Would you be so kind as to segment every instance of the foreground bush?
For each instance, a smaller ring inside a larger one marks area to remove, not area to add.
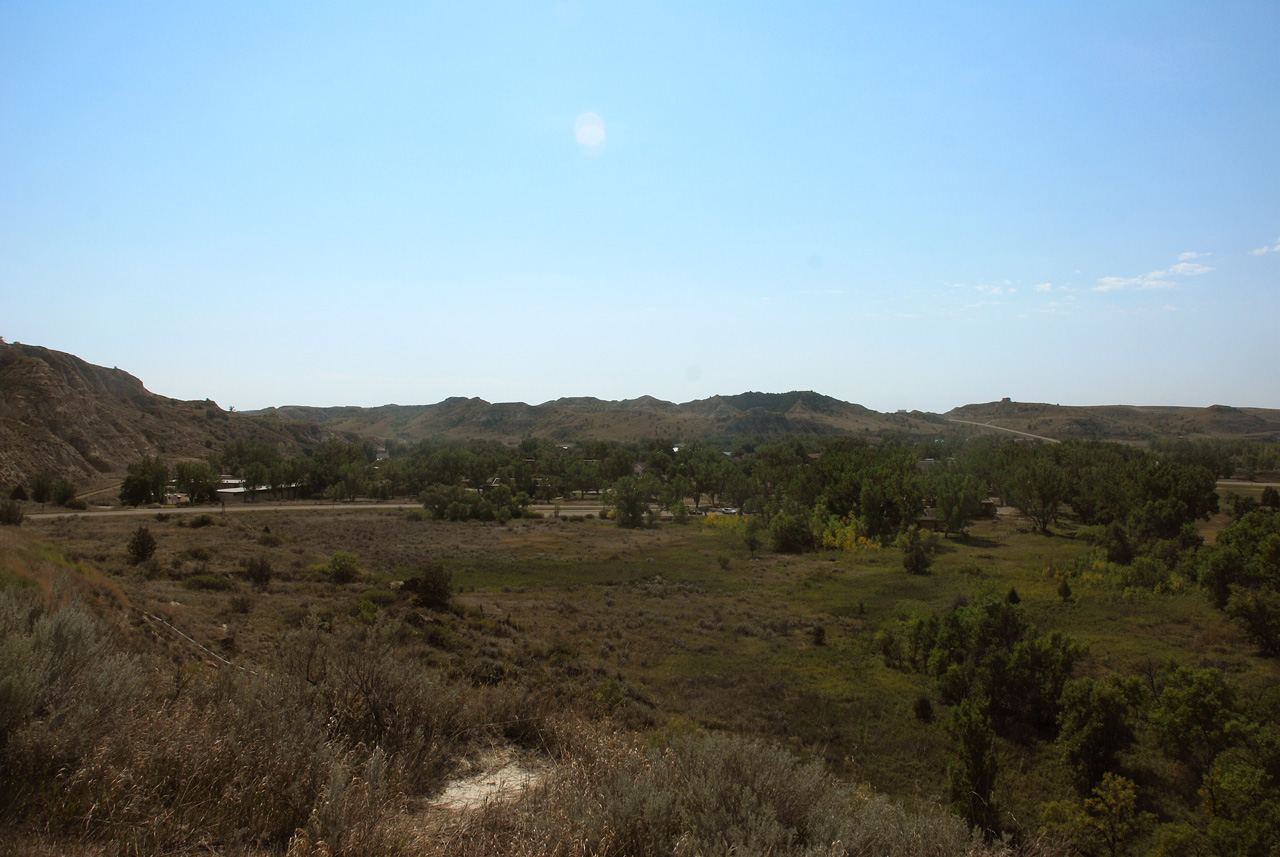
[[[648,855],[890,855],[998,855],[1012,853],[1000,845],[988,846],[958,818],[941,812],[911,812],[883,797],[832,781],[817,763],[802,764],[784,750],[745,739],[715,734],[679,734],[666,746],[648,745],[578,727],[579,732],[561,742],[572,750],[546,781],[516,802],[491,806],[467,819],[457,834],[438,844],[435,853],[468,857],[483,854],[531,855],[535,854]]]
[[[0,501],[0,525],[11,525],[15,526],[20,525],[23,521],[25,516],[18,502],[12,499]]]
[[[0,593],[0,841],[35,831],[63,852],[71,842],[108,843],[121,853],[152,854],[188,851],[215,845],[220,849],[264,848],[281,852],[297,843],[333,854],[386,854],[400,852],[390,824],[396,796],[433,790],[467,743],[520,739],[520,725],[540,722],[544,712],[520,688],[475,689],[443,684],[438,675],[401,660],[377,634],[331,635],[314,624],[284,639],[276,662],[258,674],[230,669],[216,671],[193,663],[175,674],[157,662],[146,665],[129,654],[104,624],[74,605],[52,611],[35,596],[10,589]],[[524,733],[536,742],[536,728]]]

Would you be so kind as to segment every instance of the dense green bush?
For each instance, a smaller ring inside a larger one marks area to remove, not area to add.
[[[53,482],[53,478],[48,472],[40,472],[33,476],[31,482],[31,500],[42,504],[46,503],[51,499]]]
[[[155,538],[146,526],[139,526],[128,542],[127,549],[131,562],[135,565],[139,565],[152,557],[156,551],[157,545]]]
[[[245,564],[245,576],[253,585],[262,588],[268,586],[273,575],[273,569],[270,561],[264,557],[252,557]]]
[[[438,562],[424,562],[403,584],[403,590],[413,596],[416,604],[434,610],[443,611],[449,608],[452,597],[451,572]]]
[[[342,585],[350,583],[357,579],[360,573],[359,559],[355,554],[344,551],[338,551],[333,554],[325,569],[330,580],[334,583]]]
[[[1059,698],[1077,660],[1083,656],[1083,648],[1072,639],[1056,631],[1041,636],[1025,618],[1021,603],[1010,603],[993,595],[985,595],[970,603],[958,605],[942,615],[917,616],[909,623],[906,662],[932,676],[944,701],[955,705],[966,699],[982,700],[984,716],[989,715],[996,728],[1005,733],[1038,733],[1052,735],[1057,726]]]
[[[815,549],[815,540],[812,532],[807,523],[796,516],[784,512],[776,515],[770,523],[769,530],[772,546],[776,552],[787,553],[801,553]]]
[[[219,575],[207,573],[202,573],[191,576],[183,581],[184,588],[191,590],[218,591],[227,591],[235,588],[234,582],[230,579]]]
[[[51,489],[51,499],[58,505],[65,506],[76,497],[76,487],[72,482],[62,477],[54,482]]]
[[[25,516],[18,502],[11,499],[0,501],[0,525],[20,525],[23,521]]]

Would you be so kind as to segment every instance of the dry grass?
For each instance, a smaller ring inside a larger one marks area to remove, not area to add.
[[[1024,531],[1014,518],[982,523],[967,542],[948,538],[928,575],[906,576],[894,550],[751,559],[734,533],[697,525],[628,531],[601,521],[517,521],[507,525],[414,521],[395,511],[335,511],[220,515],[198,528],[176,517],[147,523],[159,542],[154,564],[129,566],[124,548],[137,523],[126,518],[41,520],[4,533],[3,578],[57,591],[56,578],[76,581],[77,597],[147,669],[146,713],[163,712],[165,728],[83,754],[84,806],[98,806],[89,825],[74,807],[48,823],[49,836],[81,830],[92,848],[112,831],[132,830],[139,852],[196,848],[201,835],[220,848],[397,850],[401,841],[422,843],[419,807],[471,760],[502,746],[540,754],[553,771],[543,788],[492,814],[491,828],[468,816],[464,835],[439,853],[469,853],[499,839],[517,853],[622,853],[582,818],[553,834],[536,825],[537,812],[588,800],[586,790],[614,788],[571,773],[608,767],[564,748],[567,727],[547,728],[548,715],[624,729],[613,765],[659,763],[629,733],[661,733],[673,720],[786,747],[785,758],[821,761],[822,770],[925,808],[940,803],[951,750],[941,723],[920,723],[911,708],[928,679],[887,668],[873,643],[877,629],[898,628],[915,612],[946,609],[956,598],[1005,592],[1016,583],[1027,616],[1043,630],[1062,629],[1091,643],[1087,671],[1118,669],[1171,654],[1226,663],[1247,686],[1275,682],[1275,666],[1234,649],[1238,633],[1194,593],[1135,598],[1073,582],[1078,598],[1064,605],[1046,568],[1069,568],[1089,550],[1066,526],[1051,538]],[[1062,796],[1053,747],[1007,746],[997,790],[1017,830],[1036,830],[1039,804]],[[417,608],[394,587],[424,561],[439,561],[451,573],[456,595],[451,612]],[[174,790],[115,791],[115,782],[151,782],[168,769],[192,781],[206,768],[232,822],[210,828],[208,805]],[[235,781],[231,771],[278,768],[297,796],[273,801]],[[842,786],[851,807],[930,830],[917,812]],[[337,586],[320,570],[338,550],[357,554],[361,572],[356,582]],[[247,737],[260,732],[315,766],[293,769]],[[374,787],[366,769],[375,747],[385,754],[384,786]],[[253,586],[246,571],[255,560],[271,562],[269,583]],[[618,790],[616,799],[644,817],[647,796]],[[228,581],[227,591],[186,588],[202,574]],[[353,817],[380,819],[343,840],[332,830],[357,830]],[[721,840],[695,839],[714,852]],[[226,741],[247,741],[230,754]]]

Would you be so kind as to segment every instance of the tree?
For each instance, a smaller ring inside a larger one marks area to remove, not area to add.
[[[1047,533],[1050,525],[1056,522],[1061,505],[1068,495],[1069,487],[1065,472],[1056,460],[1053,449],[1046,445],[1029,448],[1018,454],[1004,478],[1005,490],[1008,501],[1033,523],[1041,533]]]
[[[1233,585],[1225,611],[1228,616],[1237,622],[1252,641],[1256,644],[1263,655],[1274,656],[1280,655],[1280,593],[1273,589],[1252,590]]]
[[[187,495],[189,502],[193,504],[215,499],[218,482],[218,476],[206,462],[180,462],[175,465],[174,472],[176,486],[179,492]]]
[[[761,533],[763,529],[763,522],[756,516],[749,516],[744,519],[742,530],[742,536],[744,544],[752,558],[756,557],[761,545]]]
[[[16,526],[21,524],[25,517],[23,512],[17,501],[10,498],[0,501],[0,525],[9,525]]]
[[[1136,788],[1134,782],[1108,771],[1081,808],[1078,802],[1067,800],[1052,802],[1044,807],[1043,816],[1047,830],[1063,834],[1071,839],[1078,853],[1086,855],[1108,855],[1116,857],[1126,851],[1130,840],[1155,819],[1151,814],[1137,811]]]
[[[414,575],[405,580],[403,586],[404,591],[411,593],[419,606],[438,611],[448,610],[452,598],[451,573],[438,561],[423,563]]]
[[[41,472],[34,475],[31,482],[31,498],[33,502],[44,504],[51,500],[53,480],[52,476],[46,472]]]
[[[1131,719],[1129,701],[1121,687],[1114,681],[1084,679],[1067,682],[1060,701],[1061,711],[1058,718],[1059,730],[1058,742],[1068,761],[1076,771],[1083,792],[1088,793],[1100,782],[1104,774],[1115,767],[1119,753],[1131,746],[1136,737]]]
[[[954,809],[973,827],[992,837],[999,832],[998,811],[994,798],[994,788],[998,765],[995,747],[995,736],[983,701],[966,698],[954,709],[952,720],[947,729],[956,747],[956,758],[948,771],[950,796]]]
[[[77,490],[75,485],[67,479],[61,477],[52,484],[52,499],[57,505],[64,506],[68,505],[76,496]]]
[[[1103,777],[1101,782],[1085,802],[1085,826],[1100,840],[1110,857],[1118,857],[1127,842],[1152,820],[1150,814],[1137,812],[1136,785],[1127,778],[1108,772]]]
[[[119,498],[123,504],[135,507],[147,503],[159,503],[164,501],[169,475],[168,468],[158,457],[144,456],[141,460],[128,465],[127,475],[121,487]]]
[[[140,525],[128,542],[127,549],[131,560],[134,565],[139,565],[152,557],[157,547],[156,540],[147,527]]]
[[[1280,786],[1274,774],[1280,761],[1276,754],[1277,747],[1274,732],[1262,743],[1266,749],[1260,753],[1256,747],[1244,752],[1235,749],[1219,754],[1206,776],[1200,792],[1205,810],[1209,814],[1208,837],[1219,855],[1274,855],[1276,842],[1280,842]]]
[[[737,468],[731,468],[728,472],[724,481],[722,493],[741,514],[749,508],[755,508],[759,506],[758,498],[761,491],[760,486],[754,478]]]
[[[903,555],[902,563],[905,570],[910,574],[918,575],[927,573],[931,563],[928,550],[921,532],[918,527],[912,527],[902,532],[895,540]]]
[[[771,520],[769,529],[774,551],[781,553],[801,553],[812,550],[815,546],[813,533],[805,521],[793,515],[781,511]]]
[[[1160,673],[1164,685],[1148,716],[1159,743],[1169,755],[1187,765],[1197,776],[1204,772],[1217,754],[1229,745],[1229,722],[1234,718],[1235,694],[1217,669],[1198,669],[1172,664]]]
[[[931,474],[935,497],[935,512],[944,523],[947,533],[962,532],[976,519],[981,508],[985,493],[981,484],[975,477],[957,467],[945,466],[935,468]]]
[[[651,477],[642,476],[624,476],[618,479],[610,490],[605,493],[605,504],[615,509],[615,518],[620,526],[633,528],[641,526],[645,523],[645,516],[649,509],[650,500],[657,485]]]

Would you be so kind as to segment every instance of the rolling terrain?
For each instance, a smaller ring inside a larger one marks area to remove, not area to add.
[[[948,419],[985,424],[1024,433],[1030,433],[1060,440],[1077,439],[1135,442],[1181,437],[1208,437],[1250,440],[1274,440],[1280,437],[1280,410],[1213,405],[1205,408],[1178,407],[1100,406],[1071,406],[1002,401],[982,404],[971,404],[953,409],[944,415]]]
[[[562,398],[536,405],[519,402],[491,403],[478,398],[452,397],[436,404],[365,407],[286,406],[245,413],[228,412],[210,400],[180,401],[148,392],[141,380],[120,369],[95,366],[75,356],[37,346],[0,342],[0,483],[23,482],[41,470],[85,484],[120,475],[128,464],[147,454],[169,459],[202,458],[231,439],[248,439],[292,450],[337,436],[412,442],[426,438],[485,439],[513,443],[530,436],[562,442],[589,438],[626,442],[658,437],[684,440],[800,436],[854,436],[876,439],[893,432],[923,438],[954,432],[1006,431],[1057,440],[1076,438],[1138,443],[1160,438],[1201,437],[1264,440],[1280,439],[1280,410],[1215,405],[1207,408],[1112,406],[1082,407],[1005,401],[961,406],[941,416],[917,411],[886,414],[814,392],[765,393],[752,391],[676,404],[649,396],[615,402],[588,397]]]
[[[626,442],[658,437],[681,439],[792,435],[849,435],[878,436],[889,430],[916,435],[934,435],[947,428],[936,416],[920,413],[884,414],[813,392],[765,393],[750,392],[729,396],[719,396],[678,404],[646,396],[631,400],[609,401],[588,397],[563,398],[537,405],[521,403],[490,403],[478,398],[450,398],[436,405],[320,408],[285,406],[252,413],[313,422],[334,430],[409,442],[428,437],[479,438],[516,442],[529,435],[559,441],[589,438]]]
[[[248,416],[223,410],[213,401],[180,401],[150,393],[139,379],[119,369],[93,365],[69,354],[31,345],[0,343],[0,482],[23,482],[42,470],[84,485],[120,472],[143,455],[159,455],[168,459],[203,458],[229,440],[241,438],[290,447],[321,442],[332,433],[314,423]]]

